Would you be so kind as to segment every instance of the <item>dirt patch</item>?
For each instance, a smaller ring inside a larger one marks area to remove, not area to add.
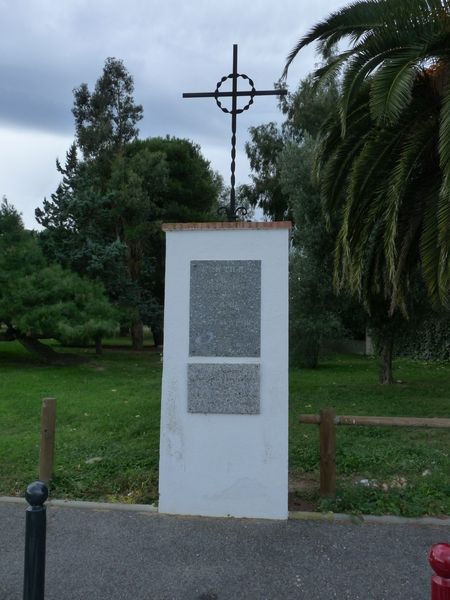
[[[290,511],[316,511],[319,498],[320,476],[316,474],[292,472],[289,475],[288,500],[288,507]]]
[[[293,512],[297,511],[308,512],[313,512],[317,511],[317,500],[311,500],[297,496],[295,493],[288,493],[288,510]]]

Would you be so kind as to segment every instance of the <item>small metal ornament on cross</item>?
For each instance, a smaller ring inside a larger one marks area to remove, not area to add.
[[[218,106],[224,113],[231,114],[231,125],[232,129],[231,146],[231,179],[230,202],[229,208],[222,207],[220,210],[226,213],[229,221],[235,221],[239,213],[247,214],[245,208],[241,206],[236,208],[235,187],[235,169],[236,147],[236,127],[237,115],[247,110],[253,104],[255,96],[277,95],[282,96],[287,94],[287,89],[267,90],[256,90],[252,79],[244,74],[238,73],[238,47],[235,43],[233,46],[233,71],[229,75],[222,77],[217,84],[214,92],[183,93],[183,98],[203,98],[210,97],[214,98]],[[249,91],[238,91],[238,79],[240,78],[247,81],[250,87]],[[232,91],[220,91],[221,85],[230,78],[232,81]],[[229,97],[232,101],[232,105],[231,110],[223,106],[219,98]],[[240,109],[237,104],[238,97],[249,97],[248,103]]]

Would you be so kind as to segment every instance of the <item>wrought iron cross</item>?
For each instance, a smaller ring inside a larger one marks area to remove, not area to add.
[[[183,93],[183,98],[203,98],[210,97],[214,98],[219,108],[225,113],[231,114],[231,126],[232,130],[231,145],[231,180],[230,205],[228,209],[221,209],[226,212],[229,221],[235,221],[238,212],[245,211],[244,207],[236,207],[235,190],[235,169],[236,147],[236,125],[237,115],[247,110],[253,104],[255,96],[278,95],[283,95],[287,94],[287,90],[283,89],[273,90],[256,90],[252,79],[246,75],[238,73],[237,65],[238,59],[238,47],[235,43],[233,46],[233,72],[226,76],[222,77],[217,84],[214,92]],[[247,91],[238,91],[238,78],[248,81],[251,89]],[[228,92],[224,91],[220,92],[220,88],[227,79],[232,79],[232,91]],[[242,108],[237,108],[237,99],[244,96],[250,96],[249,102]],[[232,99],[232,106],[231,110],[223,106],[218,98],[229,97]]]

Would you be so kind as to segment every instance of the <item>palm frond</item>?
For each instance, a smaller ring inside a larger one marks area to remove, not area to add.
[[[440,115],[439,140],[439,154],[440,164],[442,171],[442,183],[440,191],[437,212],[438,245],[440,252],[438,279],[439,296],[441,297],[443,303],[447,305],[450,301],[450,193],[450,84],[446,87]]]
[[[381,6],[382,2],[370,0],[361,0],[353,3],[340,10],[333,13],[326,19],[320,22],[311,29],[306,35],[301,38],[288,55],[286,65],[284,69],[284,76],[287,72],[290,65],[299,52],[308,45],[314,42],[322,42],[326,57],[331,47],[326,45],[326,41],[331,38],[333,46],[345,37],[352,36],[358,39],[366,30],[382,25],[384,14]]]
[[[422,273],[432,304],[436,307],[441,304],[438,286],[439,256],[440,254],[437,242],[437,211],[438,193],[436,193],[434,198],[430,196],[430,201],[426,205],[423,216],[423,222],[421,235],[419,245],[421,260]]]
[[[342,140],[339,117],[337,112],[328,119],[324,132],[317,145],[314,166],[314,173],[320,183],[323,210],[328,223],[332,215],[337,209],[342,193],[346,186],[345,182],[353,162],[358,155],[364,142],[363,134],[370,125],[370,118],[368,112],[368,100],[354,107],[349,117],[348,134],[346,138]]]
[[[381,240],[383,229],[378,225],[383,223],[384,199],[385,195],[383,186],[381,185],[371,194],[371,199],[366,208],[366,214],[361,223],[361,228],[358,243],[354,244],[351,249],[351,253],[352,259],[349,265],[349,280],[354,291],[356,291],[362,300],[367,301],[368,289],[367,275],[370,270],[369,265],[372,265],[372,277],[375,279],[370,283],[378,287],[378,279],[381,272],[379,268],[382,245]]]
[[[388,272],[392,281],[395,277],[395,272],[399,269],[396,265],[397,257],[397,236],[400,210],[404,197],[414,192],[413,186],[417,187],[417,178],[416,173],[420,170],[420,166],[425,157],[432,153],[435,141],[434,134],[436,126],[434,120],[427,120],[417,125],[414,120],[410,125],[410,130],[406,132],[399,154],[392,168],[386,188],[387,198],[385,220],[384,247]],[[402,131],[406,126],[402,122]]]
[[[319,68],[314,71],[315,89],[327,83],[331,79],[335,77],[339,74],[341,70],[343,65],[347,60],[353,53],[353,51],[346,51],[331,59],[324,66]],[[287,73],[283,71],[283,76],[285,77]]]
[[[339,106],[335,110],[324,123],[320,131],[321,141],[321,148],[320,157],[322,163],[326,161],[343,139],[341,128],[341,123],[339,113]],[[352,134],[358,132],[365,132],[370,125],[369,101],[368,97],[353,105],[347,119],[347,131]]]
[[[348,195],[344,212],[343,226],[347,232],[347,238],[349,245],[359,243],[360,239],[361,220],[365,220],[367,204],[372,200],[372,190],[379,186],[380,182],[386,181],[386,177],[393,155],[395,155],[402,136],[400,131],[371,129],[365,138],[365,144],[352,166],[349,176],[349,182]]]
[[[440,113],[439,136],[439,156],[440,164],[444,177],[450,178],[450,84],[444,92],[444,96]]]
[[[438,281],[438,292],[440,300],[443,305],[448,307],[450,304],[450,190],[450,184],[448,176],[444,175],[440,192],[437,209],[437,230],[438,234],[437,245],[440,254],[439,258]]]
[[[341,200],[342,192],[345,187],[345,182],[348,176],[349,168],[361,148],[363,144],[363,140],[356,141],[352,139],[341,145],[336,153],[324,165],[317,173],[320,184],[323,210],[327,223],[330,223],[333,216],[340,206]]]
[[[404,301],[406,294],[405,288],[407,283],[409,270],[406,265],[409,261],[412,265],[417,261],[411,260],[411,255],[415,256],[417,248],[417,240],[423,218],[421,202],[422,198],[420,198],[415,207],[415,211],[409,214],[405,229],[402,233],[397,264],[393,274],[388,276],[392,284],[389,313],[392,317],[396,308],[400,307],[406,318],[407,316],[406,307]]]
[[[382,63],[391,55],[397,52],[397,48],[388,48],[382,51],[379,51],[374,55],[366,50],[356,55],[349,61],[345,70],[342,86],[341,107],[342,134],[345,135],[348,108],[353,99],[358,93],[369,75]]]
[[[371,91],[371,100],[370,104],[372,117],[379,123],[395,123],[399,118],[403,111],[411,101],[412,97],[412,90],[417,74],[417,59],[418,49],[413,47],[408,52],[404,52],[399,56],[385,61],[382,68],[373,76]]]

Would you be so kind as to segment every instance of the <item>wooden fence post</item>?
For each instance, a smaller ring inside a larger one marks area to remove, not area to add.
[[[336,414],[334,409],[328,408],[320,411],[320,496],[333,496],[336,491],[336,426],[335,422]]]
[[[54,450],[56,411],[56,398],[44,398],[42,402],[41,423],[40,457],[39,464],[39,479],[47,485],[48,485],[53,473]]]

